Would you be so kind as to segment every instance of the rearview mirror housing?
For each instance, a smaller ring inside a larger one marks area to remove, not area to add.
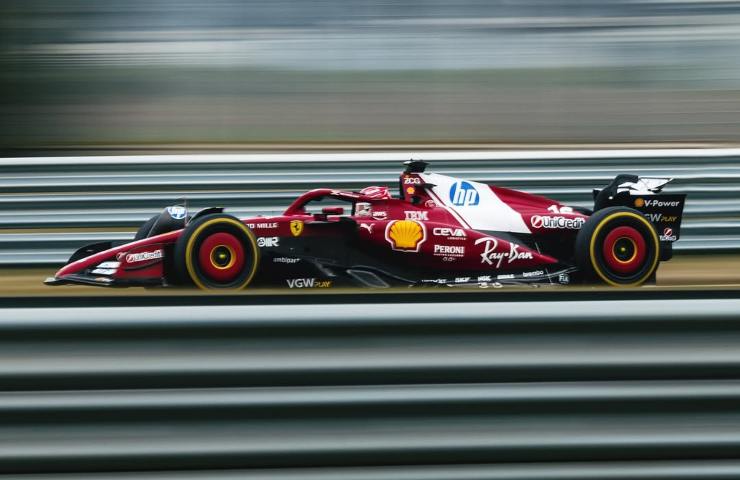
[[[342,207],[323,207],[322,210],[322,214],[327,215],[343,215],[344,213],[344,208]]]

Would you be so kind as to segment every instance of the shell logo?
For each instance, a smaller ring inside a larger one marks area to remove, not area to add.
[[[422,243],[426,240],[426,230],[424,225],[420,222],[409,220],[396,220],[389,223],[386,228],[385,235],[386,240],[390,243],[393,250],[407,252],[418,252]]]
[[[644,205],[644,201],[642,198],[638,197],[634,202],[635,207],[640,208],[642,208]]]

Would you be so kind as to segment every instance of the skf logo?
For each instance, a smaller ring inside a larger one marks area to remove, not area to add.
[[[407,177],[405,178],[404,179],[404,184],[407,185],[417,185],[421,184],[421,180],[419,178],[413,177]]]
[[[645,204],[644,199],[639,197],[634,201],[634,206],[638,208],[642,208]]]
[[[396,220],[389,223],[386,228],[385,235],[386,240],[390,243],[393,250],[407,252],[418,252],[422,243],[426,240],[426,230],[423,224],[412,220]]]
[[[469,182],[463,181],[458,181],[451,186],[449,193],[449,197],[452,204],[458,206],[474,206],[479,204],[479,195],[476,189]]]
[[[290,230],[293,236],[297,237],[301,235],[303,231],[304,227],[304,225],[303,221],[299,220],[291,220],[290,223]]]

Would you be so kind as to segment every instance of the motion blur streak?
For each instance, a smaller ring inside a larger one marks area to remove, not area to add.
[[[210,298],[189,299],[186,307],[173,297],[156,307],[80,307],[72,302],[33,298],[33,305],[53,308],[8,308],[14,301],[2,301],[0,312],[0,450],[0,473],[91,472],[108,479],[112,471],[151,471],[136,478],[385,479],[687,479],[731,478],[740,472],[736,457],[740,442],[740,385],[736,374],[740,361],[740,301],[730,291],[701,294],[654,294],[654,299],[594,301],[532,301],[528,295],[502,301],[428,303],[406,294],[387,304],[356,295],[353,304],[295,303],[234,297],[220,306]],[[227,472],[231,469],[262,468],[271,470]],[[148,304],[144,298],[130,304]]]
[[[202,142],[440,142],[509,142],[738,141],[740,137],[740,1],[590,0],[455,1],[299,0],[292,1],[82,0],[52,2],[41,0],[4,0],[0,14],[0,147],[59,145]]]

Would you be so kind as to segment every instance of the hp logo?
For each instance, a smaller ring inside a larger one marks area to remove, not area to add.
[[[475,188],[469,183],[465,181],[459,181],[452,185],[449,194],[450,200],[454,206],[474,206],[479,204],[479,195]]]

